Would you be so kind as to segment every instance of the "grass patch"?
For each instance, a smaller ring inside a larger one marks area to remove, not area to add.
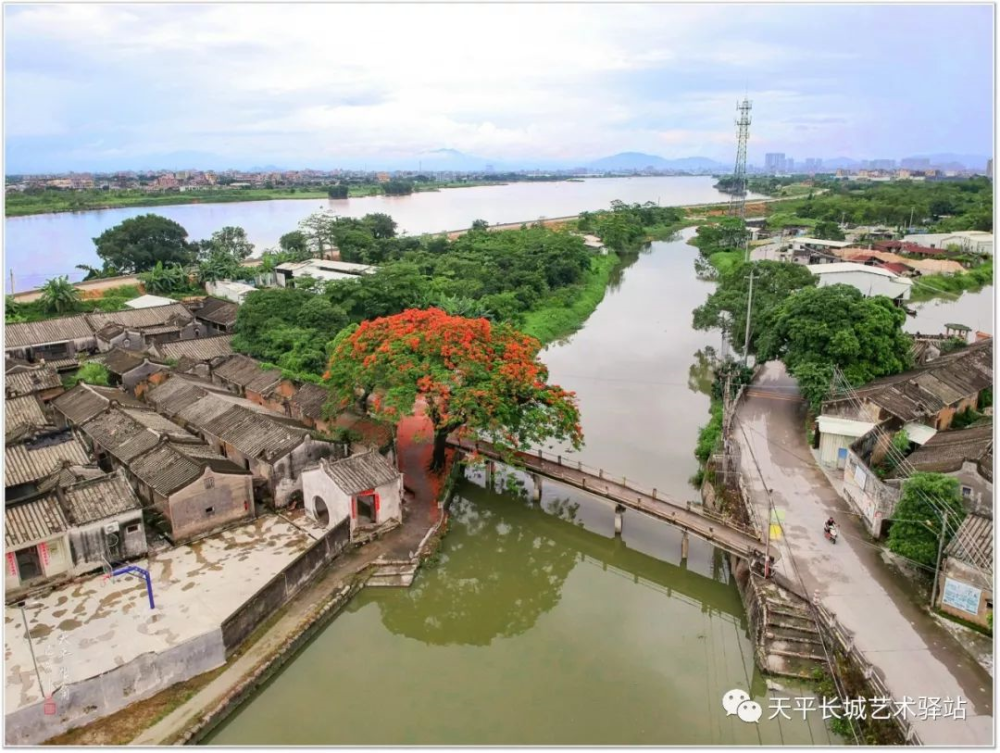
[[[914,282],[910,302],[920,302],[939,297],[946,297],[950,294],[957,295],[967,291],[975,292],[993,283],[993,262],[990,260],[967,272],[950,275],[928,275],[919,277]]]
[[[582,284],[563,288],[547,296],[536,309],[526,314],[520,329],[545,344],[569,335],[578,330],[603,299],[613,270],[621,262],[617,254],[609,253],[608,255],[596,256],[592,259],[591,268]]]
[[[992,638],[993,634],[992,630],[979,624],[975,623],[952,614],[935,607],[933,611],[940,617],[951,621],[964,627],[979,633],[985,636]]]
[[[15,303],[15,316],[8,318],[7,323],[26,322],[35,322],[83,313],[103,312],[108,313],[126,310],[125,302],[138,297],[142,294],[136,285],[125,285],[105,290],[100,297],[84,298],[80,299],[73,311],[68,311],[60,314],[45,310],[41,299],[25,303]]]
[[[744,251],[735,250],[733,251],[719,251],[712,254],[708,257],[709,263],[718,270],[719,274],[724,273],[743,260],[745,256]]]

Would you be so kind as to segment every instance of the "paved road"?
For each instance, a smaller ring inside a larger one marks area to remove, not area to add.
[[[779,518],[784,514],[779,571],[797,581],[789,555],[794,559],[808,593],[818,592],[822,603],[837,616],[843,626],[854,633],[857,645],[883,673],[895,700],[908,696],[964,697],[967,701],[967,720],[943,719],[912,722],[923,743],[933,745],[992,745],[992,678],[967,654],[959,643],[915,600],[909,582],[885,564],[846,503],[841,499],[813,458],[805,437],[805,403],[796,399],[797,387],[780,363],[768,363],[740,409],[735,434],[743,449],[742,461],[752,494],[766,506],[766,496],[760,474],[764,477]],[[834,546],[823,538],[822,525],[830,514],[841,524],[841,540]],[[760,467],[759,475],[747,447],[751,447]]]

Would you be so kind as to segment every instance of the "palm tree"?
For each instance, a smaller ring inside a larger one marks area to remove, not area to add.
[[[179,265],[173,264],[166,266],[160,260],[154,268],[138,276],[149,293],[170,293],[186,287],[188,283],[187,273]]]
[[[40,300],[44,309],[50,312],[61,314],[74,310],[79,302],[79,292],[68,280],[66,276],[49,279],[42,287]]]

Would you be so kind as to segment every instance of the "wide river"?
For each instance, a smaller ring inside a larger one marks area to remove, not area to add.
[[[482,476],[471,471],[452,502],[450,527],[438,565],[423,570],[409,590],[367,589],[265,687],[210,738],[211,744],[771,744],[825,744],[835,742],[819,717],[768,720],[769,693],[791,698],[809,692],[793,688],[770,692],[754,665],[745,612],[721,554],[693,538],[688,562],[681,563],[678,531],[629,512],[622,541],[614,540],[612,506],[548,482],[539,509],[514,490],[497,493],[484,490]],[[692,453],[698,427],[707,420],[709,403],[704,348],[718,345],[718,334],[691,330],[691,312],[712,289],[694,277],[695,249],[680,240],[656,243],[621,270],[600,306],[578,333],[544,351],[553,381],[578,392],[587,442],[582,459],[684,499],[697,498],[687,480],[698,468]],[[758,725],[725,714],[720,700],[731,688],[747,689],[766,711]]]
[[[276,245],[281,235],[296,229],[300,221],[311,214],[324,209],[342,216],[356,217],[379,212],[390,214],[402,230],[412,235],[468,228],[476,218],[499,224],[573,215],[585,211],[607,208],[616,198],[629,203],[650,201],[670,205],[725,201],[727,196],[715,190],[711,176],[590,179],[570,182],[524,183],[425,192],[403,197],[381,196],[332,201],[316,199],[261,201],[143,207],[36,215],[5,219],[4,276],[7,293],[10,289],[10,269],[14,274],[17,292],[37,287],[53,276],[66,275],[74,282],[85,276],[75,265],[101,266],[92,239],[126,219],[147,213],[162,215],[183,225],[191,239],[204,239],[223,226],[241,226],[259,251]]]

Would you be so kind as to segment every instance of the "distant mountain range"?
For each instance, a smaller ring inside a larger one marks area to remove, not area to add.
[[[278,164],[236,160],[208,152],[179,151],[122,159],[118,157],[82,158],[75,164],[67,164],[49,171],[106,172],[133,170],[183,170],[187,169],[220,171],[230,169],[266,172],[296,169],[335,169],[381,171],[402,170],[432,172],[504,172],[528,170],[578,170],[598,172],[669,171],[707,173],[730,173],[733,166],[731,161],[722,162],[702,156],[671,158],[640,152],[624,152],[592,159],[524,159],[502,160],[467,154],[449,147],[419,152],[411,156],[332,159],[327,158],[308,163],[296,160]],[[928,159],[933,166],[985,170],[988,156],[940,152],[903,159]],[[840,156],[822,159],[824,169],[857,168],[863,164],[862,160]],[[8,170],[15,175],[14,165],[8,160]],[[804,160],[796,157],[796,163],[801,168]],[[900,165],[903,160],[898,158],[895,164]]]

